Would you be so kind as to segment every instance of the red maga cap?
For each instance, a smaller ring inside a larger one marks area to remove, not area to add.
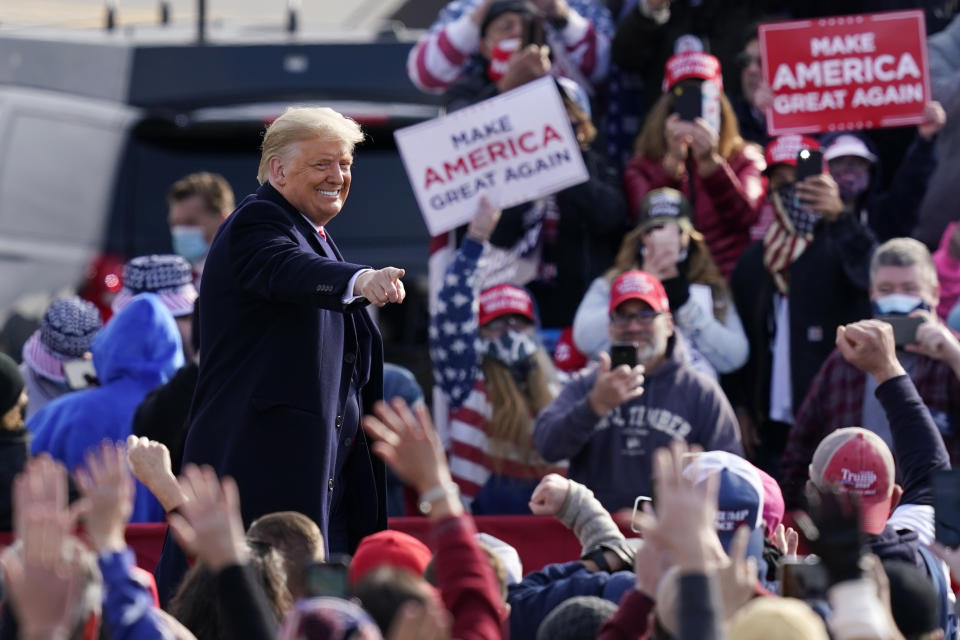
[[[533,303],[529,294],[522,288],[509,284],[501,284],[484,290],[481,294],[479,300],[479,323],[481,327],[499,316],[515,314],[525,316],[532,322],[536,322],[533,310]]]
[[[662,90],[666,92],[678,83],[687,79],[698,79],[712,81],[722,90],[722,75],[720,62],[715,56],[698,51],[689,50],[671,56],[666,63]]]
[[[765,157],[768,171],[773,165],[780,164],[784,164],[792,166],[796,166],[796,161],[798,152],[803,149],[816,150],[820,148],[819,142],[815,139],[799,135],[785,135],[773,139],[767,146],[765,152]]]
[[[610,303],[609,310],[613,311],[623,302],[634,299],[643,301],[650,305],[654,311],[663,312],[669,312],[669,303],[664,289],[660,281],[649,273],[639,270],[631,270],[620,275],[614,282],[611,289]]]
[[[857,495],[860,501],[861,525],[865,533],[878,534],[884,529],[890,513],[890,506],[895,476],[893,457],[885,442],[878,435],[859,427],[849,427],[836,430],[822,440],[815,451],[810,467],[810,478],[816,486],[826,489],[831,487],[846,493]]]

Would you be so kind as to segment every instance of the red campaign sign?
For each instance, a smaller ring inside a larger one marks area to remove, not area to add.
[[[759,26],[759,38],[764,76],[774,95],[772,104],[767,110],[768,131],[771,135],[890,127],[917,124],[923,120],[924,105],[930,100],[927,58],[925,19],[922,10],[903,11],[764,24]]]

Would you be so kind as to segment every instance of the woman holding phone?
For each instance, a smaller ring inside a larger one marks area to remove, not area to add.
[[[635,146],[635,154],[625,171],[624,182],[631,211],[637,212],[641,202],[650,191],[662,187],[671,187],[680,191],[690,200],[692,210],[691,222],[702,233],[723,277],[728,278],[737,260],[750,241],[749,230],[756,220],[763,187],[761,173],[764,167],[762,150],[741,138],[735,113],[723,91],[720,64],[714,56],[694,51],[687,51],[671,57],[666,64],[664,92],[650,111]]]
[[[605,275],[594,280],[577,311],[573,327],[573,338],[578,349],[592,357],[609,348],[608,317],[603,301],[609,299],[611,282],[622,273],[634,269],[641,269],[657,277],[663,284],[668,297],[678,335],[687,341],[695,368],[712,376],[736,370],[746,362],[748,355],[748,342],[725,281],[713,260],[702,234],[694,229],[690,221],[690,204],[679,191],[669,188],[660,188],[652,191],[642,200],[640,224],[625,236],[613,266]]]

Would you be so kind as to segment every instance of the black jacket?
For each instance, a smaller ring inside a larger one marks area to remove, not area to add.
[[[12,531],[12,492],[13,480],[24,468],[26,463],[30,456],[29,441],[30,435],[26,428],[14,431],[0,430],[0,531]]]
[[[173,473],[179,476],[187,431],[189,410],[197,380],[199,368],[195,362],[189,362],[178,370],[168,382],[148,393],[137,409],[133,419],[133,435],[146,437],[166,445],[170,451]]]
[[[869,298],[869,264],[876,242],[871,231],[852,216],[844,215],[834,222],[818,221],[812,243],[789,269],[790,352],[792,381],[792,404],[794,412],[798,410],[814,377],[835,346],[835,334],[838,326],[871,317]],[[749,246],[738,262],[731,277],[731,287],[750,346],[750,359],[737,375],[739,382],[731,399],[733,404],[748,407],[758,424],[768,419],[772,360],[771,349],[775,329],[774,282],[763,263],[763,242],[759,241]]]

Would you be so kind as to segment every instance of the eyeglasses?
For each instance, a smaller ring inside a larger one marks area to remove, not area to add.
[[[747,67],[754,64],[761,66],[761,57],[756,55],[752,55],[745,52],[738,54],[736,59],[738,64],[742,67]]]
[[[642,325],[649,325],[659,316],[663,313],[650,309],[646,309],[636,313],[630,314],[615,311],[610,314],[611,321],[616,327],[623,328],[627,327],[635,321]]]

